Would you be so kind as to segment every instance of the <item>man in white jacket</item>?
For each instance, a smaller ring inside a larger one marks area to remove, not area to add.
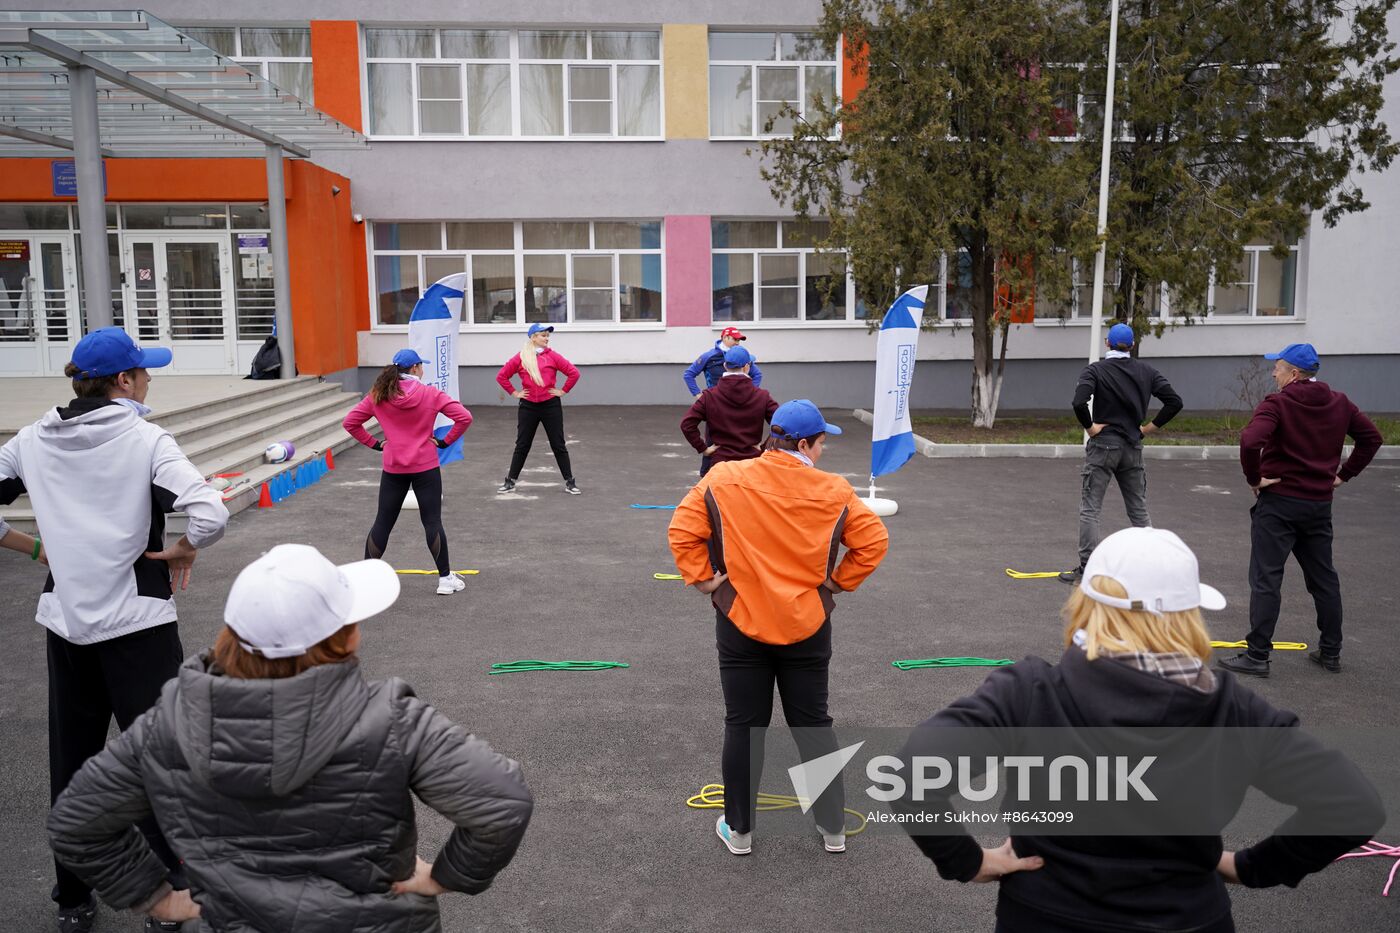
[[[120,327],[95,330],[80,340],[64,373],[72,379],[76,398],[65,407],[55,407],[0,448],[0,499],[10,501],[21,492],[28,491],[50,569],[35,618],[48,629],[50,799],[55,799],[87,759],[103,749],[112,717],[123,730],[152,705],[183,659],[172,593],[187,586],[197,551],[220,540],[229,516],[221,499],[164,429],[143,419],[151,369],[170,364],[170,349],[138,347]],[[58,930],[79,933],[91,929],[95,908],[90,889],[67,869],[57,865]],[[165,513],[179,510],[188,514],[187,531],[173,545],[165,543]],[[153,825],[143,828],[179,886],[178,863]]]

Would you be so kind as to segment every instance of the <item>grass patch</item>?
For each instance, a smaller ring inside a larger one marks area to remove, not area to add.
[[[973,428],[967,416],[917,415],[912,419],[915,432],[937,443],[1080,444],[1083,440],[1083,432],[1074,417],[1018,416],[999,417],[992,429]],[[1188,445],[1223,446],[1237,445],[1240,432],[1249,419],[1245,413],[1208,415],[1183,415],[1173,419],[1165,429],[1146,438],[1145,444],[1155,446]],[[1387,445],[1400,444],[1400,418],[1384,417],[1373,419]]]

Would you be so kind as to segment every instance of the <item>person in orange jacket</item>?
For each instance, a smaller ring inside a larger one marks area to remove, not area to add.
[[[716,821],[716,832],[733,855],[751,853],[756,791],[762,768],[762,740],[751,743],[750,730],[769,726],[775,682],[804,762],[836,751],[836,740],[827,708],[832,613],[835,593],[853,590],[873,572],[888,551],[888,531],[844,478],[816,469],[827,434],[841,434],[839,427],[826,423],[818,407],[806,399],[787,402],[773,413],[769,448],[757,459],[716,463],[678,506],[668,530],[669,545],[683,580],[711,598],[716,611],[716,638],[726,711],[722,767],[725,789],[725,814]],[[845,851],[844,788],[839,778],[817,797],[813,812],[827,852]],[[849,549],[838,565],[838,543]]]

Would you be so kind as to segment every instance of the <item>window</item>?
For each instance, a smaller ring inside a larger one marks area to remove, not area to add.
[[[1208,315],[1211,319],[1295,316],[1299,244],[1290,245],[1287,256],[1281,259],[1273,255],[1271,246],[1258,242],[1246,246],[1242,257],[1234,266],[1222,272],[1218,270],[1204,296],[1188,297],[1172,293],[1163,282],[1149,285],[1138,298],[1150,309],[1149,316],[1155,319],[1172,314],[1174,306],[1178,314]],[[1090,320],[1092,311],[1093,263],[1061,258],[1071,264],[1072,285],[1068,301],[1056,301],[1037,296],[1035,314],[1036,320]],[[1112,297],[1108,290],[1121,286],[1119,270],[1109,269],[1106,278],[1103,305],[1105,314],[1112,310]]]
[[[594,324],[662,322],[662,223],[654,221],[569,221],[406,223],[376,222],[373,226],[376,325],[404,325],[423,289],[447,275],[464,272],[468,280],[462,310],[463,324],[516,326],[534,322]]]
[[[661,134],[660,34],[655,31],[630,31],[385,28],[365,28],[369,131],[373,137],[434,137],[659,138]]]
[[[249,70],[266,78],[275,86],[308,103],[314,103],[313,77],[309,27],[237,27],[229,26],[195,27],[181,27],[181,31],[190,38],[205,45]]]
[[[1299,245],[1291,245],[1285,258],[1274,257],[1270,244],[1252,243],[1247,246],[1241,259],[1234,267],[1222,273],[1218,270],[1207,295],[1206,304],[1211,318],[1237,317],[1293,317],[1296,313],[1296,292]]]
[[[1044,70],[1044,75],[1049,84],[1052,111],[1053,139],[1071,141],[1077,139],[1083,122],[1085,98],[1081,91],[1084,79],[1082,66],[1047,66]]]
[[[848,321],[864,319],[864,307],[856,301],[855,287],[843,252],[817,252],[815,245],[829,235],[825,221],[800,221],[716,220],[712,222],[712,318],[713,322],[756,321]]]
[[[1094,269],[1092,263],[1082,262],[1061,253],[1056,257],[1059,262],[1068,263],[1070,274],[1070,292],[1066,299],[1054,299],[1044,296],[1038,292],[1035,299],[1035,319],[1040,320],[1070,320],[1077,319],[1090,320],[1092,312],[1093,284]],[[1105,313],[1112,310],[1112,299],[1108,291],[1115,284],[1106,277],[1103,307]],[[1109,269],[1108,274],[1113,275],[1115,270]]]
[[[830,103],[838,99],[838,67],[836,50],[823,47],[812,34],[789,32],[731,32],[711,31],[709,37],[710,81],[710,134],[712,138],[749,138],[790,135],[794,128],[793,118],[779,113],[789,107],[806,117],[815,112],[818,98]]]

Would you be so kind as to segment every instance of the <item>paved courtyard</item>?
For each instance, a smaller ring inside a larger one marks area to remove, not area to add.
[[[541,431],[516,496],[497,496],[515,432],[513,411],[483,406],[466,438],[466,460],[445,470],[445,515],[454,567],[480,569],[460,596],[437,597],[430,577],[407,577],[397,608],[363,626],[362,661],[370,677],[400,676],[451,717],[522,763],[538,805],[518,858],[484,895],[442,898],[446,930],[853,930],[991,931],[996,888],[943,882],[907,839],[875,832],[854,837],[844,856],[824,855],[815,835],[758,832],[752,857],[733,859],[713,836],[714,812],[686,809],[685,799],[719,777],[722,708],[708,601],[680,584],[651,579],[673,569],[664,537],[669,511],[631,510],[629,504],[674,504],[692,481],[698,459],[679,437],[679,408],[566,408],[566,424],[582,497],[566,497]],[[1003,569],[1058,570],[1074,564],[1080,464],[1071,460],[933,460],[917,457],[880,486],[902,506],[890,520],[890,557],[858,593],[838,597],[830,707],[838,725],[908,727],[977,685],[986,673],[976,669],[897,671],[890,660],[939,656],[1058,656],[1065,587],[1054,580],[1012,581]],[[1336,552],[1347,607],[1344,675],[1328,676],[1298,653],[1277,654],[1272,679],[1250,686],[1312,725],[1390,726],[1400,717],[1397,564],[1400,546],[1400,461],[1379,461],[1337,495]],[[0,929],[45,932],[51,928],[51,865],[42,829],[47,802],[45,635],[32,616],[43,577],[21,556],[0,551],[0,615],[6,630],[0,661],[0,735],[7,758],[0,772]],[[379,455],[359,448],[338,458],[336,472],[271,510],[249,510],[233,519],[226,539],[198,559],[191,590],[179,597],[182,638],[190,653],[209,644],[221,623],[221,604],[238,569],[278,542],[313,543],[337,562],[358,559],[375,508]],[[1149,501],[1155,523],[1180,533],[1231,605],[1209,618],[1216,637],[1243,638],[1246,621],[1249,493],[1234,463],[1150,462]],[[1346,861],[1290,890],[1231,890],[1240,931],[1382,930],[1400,928],[1400,897],[1379,897],[1389,861]],[[831,413],[848,433],[830,442],[821,467],[861,482],[869,461],[869,430],[845,413]],[[490,663],[524,658],[625,660],[628,670],[486,676]],[[1295,564],[1289,566],[1279,640],[1316,641],[1310,605]],[[386,557],[398,567],[431,567],[414,512],[397,526]],[[447,829],[441,817],[420,813],[421,852],[431,858]],[[138,930],[139,920],[104,912],[99,930]],[[1120,499],[1111,492],[1104,508],[1109,529],[1124,524]],[[766,775],[764,789],[791,793],[781,772]],[[1400,843],[1400,815],[1379,838]]]

